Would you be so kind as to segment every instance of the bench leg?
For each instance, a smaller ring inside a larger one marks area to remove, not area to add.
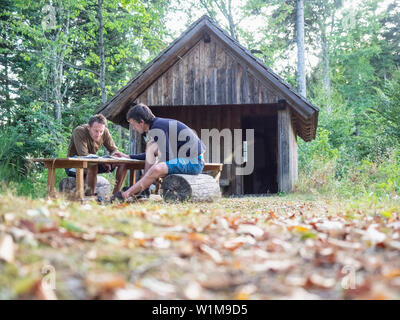
[[[221,171],[219,170],[215,172],[214,173],[214,178],[219,185],[220,175],[221,177]]]
[[[76,168],[76,191],[75,196],[76,200],[83,200],[84,198],[84,169],[82,168]]]
[[[158,178],[160,179],[157,179],[156,183],[155,194],[159,194],[159,190],[162,182],[162,178]]]
[[[48,197],[55,197],[55,168],[48,167],[48,174],[47,189],[47,193]]]

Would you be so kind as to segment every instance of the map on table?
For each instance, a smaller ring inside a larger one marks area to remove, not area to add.
[[[141,160],[127,158],[121,157],[117,157],[109,155],[99,156],[94,154],[90,154],[86,156],[76,156],[72,157],[75,158],[94,159],[104,159],[121,160],[139,161]]]

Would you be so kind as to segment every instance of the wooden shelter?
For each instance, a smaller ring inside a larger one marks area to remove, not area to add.
[[[156,116],[177,119],[183,122],[196,131],[200,138],[200,129],[225,129],[254,129],[254,142],[255,160],[253,173],[249,175],[237,175],[235,169],[239,166],[233,158],[233,163],[224,165],[220,180],[225,189],[225,194],[252,194],[286,192],[292,191],[297,178],[297,135],[305,141],[310,141],[315,138],[319,110],[287,84],[260,60],[254,56],[208,17],[204,15],[163,51],[98,111],[111,121],[128,129],[126,114],[131,104],[141,102],[147,104]],[[135,153],[143,151],[143,139],[135,132],[131,131],[131,152]],[[207,150],[206,162],[211,162],[213,150]],[[220,163],[230,159],[222,159],[222,150]]]

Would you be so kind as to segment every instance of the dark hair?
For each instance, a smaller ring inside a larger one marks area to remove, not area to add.
[[[93,123],[96,122],[97,122],[101,124],[107,125],[107,121],[105,117],[101,114],[97,114],[90,117],[89,122],[88,121],[90,127],[92,127]]]
[[[132,119],[136,121],[137,122],[141,122],[141,120],[148,124],[152,123],[155,117],[149,107],[142,103],[140,103],[130,108],[127,114],[126,118],[127,120]]]

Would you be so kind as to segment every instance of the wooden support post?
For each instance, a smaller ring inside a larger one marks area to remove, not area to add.
[[[84,169],[82,168],[76,168],[76,192],[75,194],[76,200],[83,200],[84,198]]]
[[[278,110],[278,187],[279,191],[288,192],[292,191],[297,180],[297,147],[296,134],[292,124],[290,110],[287,106]]]

